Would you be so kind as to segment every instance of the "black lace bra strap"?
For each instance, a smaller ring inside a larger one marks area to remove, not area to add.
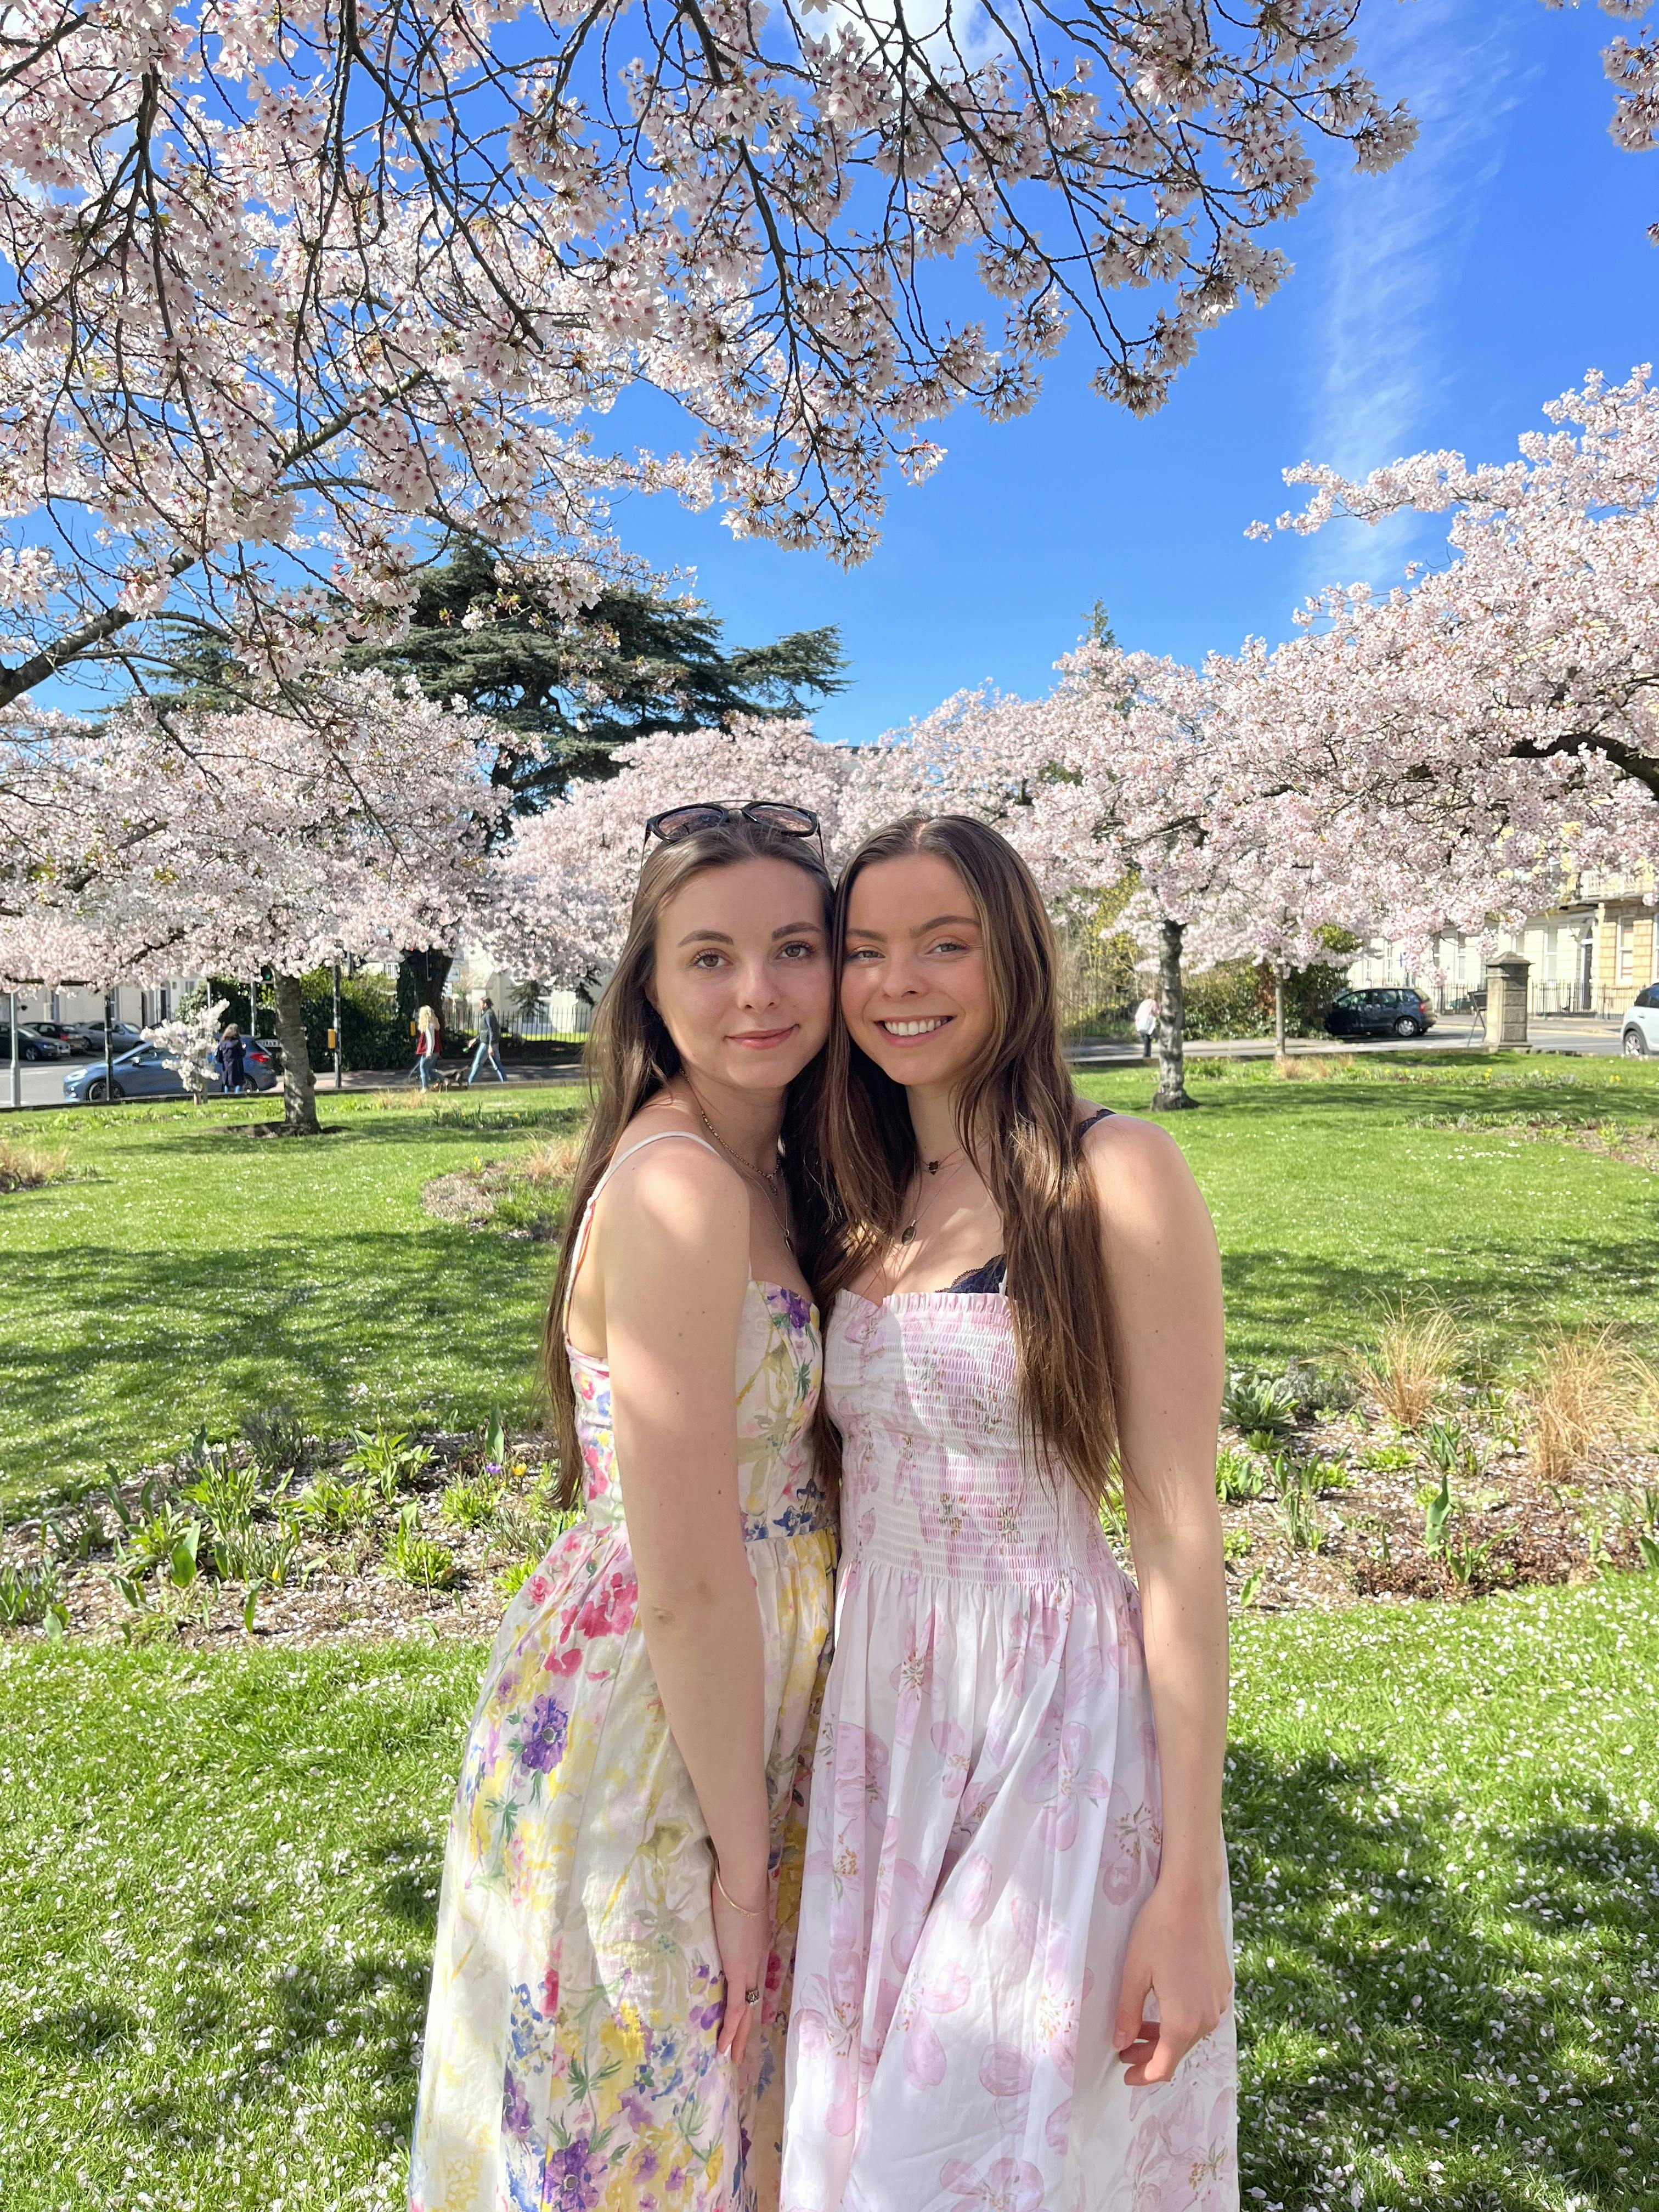
[[[1005,1255],[999,1254],[978,1267],[967,1272],[948,1286],[950,1293],[976,1293],[996,1294],[1004,1291],[1006,1285],[1006,1262]]]
[[[1081,1136],[1103,1119],[1114,1117],[1114,1109],[1102,1106],[1078,1127],[1078,1134]]]

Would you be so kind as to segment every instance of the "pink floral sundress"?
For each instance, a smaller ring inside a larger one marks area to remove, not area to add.
[[[836,1538],[816,1469],[811,1429],[822,1372],[817,1313],[789,1287],[750,1282],[741,1316],[736,1375],[739,1489],[763,1630],[775,1935],[761,2016],[742,2074],[714,2050],[724,1992],[709,1905],[712,1855],[701,1807],[669,1729],[636,1617],[638,1595],[616,1463],[608,1370],[571,1346],[586,1480],[585,1516],[558,1540],[512,1602],[495,1642],[467,1743],[448,1834],[410,2185],[410,2212],[776,2212],[784,2045],[804,1834],[805,1797],[830,1619]]]
[[[1235,2037],[1231,2012],[1164,2086],[1130,2089],[1109,2042],[1128,1932],[1159,1867],[1161,1789],[1137,1597],[1074,1484],[1043,1479],[1022,1444],[1012,1315],[1000,1291],[837,1297],[826,1335],[825,1398],[843,1437],[842,1550],[834,1656],[816,1753],[789,2049],[782,2194],[785,2212],[1233,2212],[1237,2204]]]

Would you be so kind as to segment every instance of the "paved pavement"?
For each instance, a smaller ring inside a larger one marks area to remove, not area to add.
[[[1423,1038],[1404,1041],[1386,1037],[1366,1040],[1340,1040],[1324,1036],[1289,1039],[1289,1049],[1295,1054],[1382,1053],[1481,1050],[1487,1048],[1484,1030],[1465,1015],[1443,1016]],[[1552,1016],[1534,1018],[1528,1027],[1530,1051],[1617,1057],[1620,1054],[1621,1023],[1593,1017]],[[1271,1058],[1274,1049],[1271,1038],[1189,1042],[1186,1051],[1190,1057]],[[1127,1064],[1141,1059],[1139,1044],[1108,1044],[1074,1047],[1070,1054],[1075,1064],[1085,1066]]]
[[[1424,1039],[1405,1042],[1387,1038],[1360,1042],[1338,1041],[1324,1037],[1292,1039],[1292,1052],[1314,1054],[1480,1050],[1485,1045],[1484,1032],[1463,1016],[1443,1018]],[[1620,1024],[1589,1017],[1550,1016],[1534,1019],[1528,1042],[1533,1051],[1616,1057],[1620,1052]],[[20,1066],[21,1103],[26,1107],[63,1105],[63,1073],[86,1063],[78,1060]],[[514,1090],[572,1084],[581,1079],[579,1067],[568,1064],[552,1066],[510,1066],[506,1088]],[[1131,1065],[1141,1059],[1138,1045],[1111,1043],[1076,1047],[1070,1057],[1079,1066]],[[1195,1042],[1187,1048],[1193,1057],[1270,1057],[1272,1040],[1246,1039]],[[413,1072],[357,1071],[346,1073],[343,1088],[353,1092],[386,1089],[415,1090]],[[9,1065],[0,1062],[0,1112],[10,1103]],[[331,1076],[325,1074],[319,1081],[319,1094],[325,1101],[333,1088]],[[485,1095],[500,1087],[489,1078],[472,1087]]]

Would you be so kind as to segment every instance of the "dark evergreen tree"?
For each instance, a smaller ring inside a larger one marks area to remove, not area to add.
[[[838,630],[832,626],[789,634],[764,647],[724,649],[721,623],[692,600],[673,601],[636,590],[611,590],[580,615],[562,619],[514,587],[498,583],[489,550],[464,539],[422,577],[408,633],[392,644],[365,647],[348,655],[348,665],[412,678],[431,699],[462,697],[508,732],[491,764],[491,782],[511,793],[515,812],[535,812],[575,781],[612,775],[611,750],[645,732],[704,729],[736,713],[781,718],[808,713],[811,702],[845,690],[847,681]],[[193,708],[222,711],[245,704],[230,658],[217,641],[175,640],[170,696]],[[438,1005],[452,960],[450,953],[436,949],[406,953],[399,985]]]
[[[629,590],[611,590],[578,616],[563,620],[495,579],[489,554],[465,541],[422,579],[409,633],[392,644],[363,648],[351,657],[353,664],[413,677],[430,698],[463,697],[512,733],[493,764],[493,781],[511,792],[518,811],[536,811],[574,781],[610,775],[611,750],[645,731],[706,728],[734,713],[782,717],[809,712],[810,703],[845,690],[845,664],[834,627],[793,633],[763,647],[726,650],[720,623],[694,602],[677,602]],[[483,617],[478,627],[465,627],[468,614]]]

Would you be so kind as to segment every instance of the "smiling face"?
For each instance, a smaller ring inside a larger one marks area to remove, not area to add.
[[[852,1039],[885,1073],[900,1085],[954,1087],[990,1037],[994,1018],[981,926],[963,878],[948,860],[933,853],[913,853],[869,865],[858,872],[848,896],[840,1006]]]
[[[744,1090],[781,1090],[822,1048],[828,1033],[831,1000],[827,934],[817,885],[805,870],[782,860],[755,858],[702,870],[665,901],[657,915],[653,978],[647,991],[692,1079]]]

